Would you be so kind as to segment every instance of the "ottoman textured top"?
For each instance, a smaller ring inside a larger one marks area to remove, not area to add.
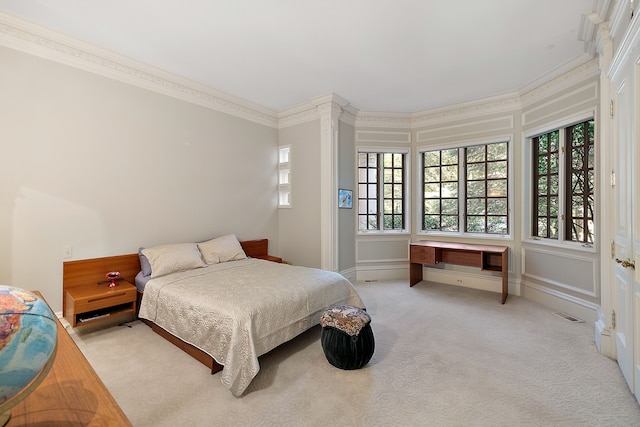
[[[371,322],[371,317],[362,309],[354,306],[338,304],[328,307],[321,316],[320,323],[323,327],[332,327],[342,331],[352,336],[357,336],[364,327]]]

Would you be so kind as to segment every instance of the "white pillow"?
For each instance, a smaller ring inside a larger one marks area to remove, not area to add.
[[[181,244],[175,244],[161,245],[149,248],[142,249],[142,253],[147,257],[151,266],[151,277],[153,278],[169,274],[175,272],[188,270],[196,268],[207,267],[202,258],[200,251],[195,243],[183,243]]]
[[[205,262],[209,265],[219,263],[230,261],[246,259],[247,257],[235,235],[227,235],[204,242],[197,245]]]

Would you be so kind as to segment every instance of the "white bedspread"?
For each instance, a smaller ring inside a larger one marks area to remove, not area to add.
[[[320,314],[327,306],[337,303],[348,304],[365,308],[353,285],[340,274],[323,270],[287,265],[256,259],[248,259],[218,264],[152,279],[146,284],[139,315],[207,353],[223,366],[221,381],[234,395],[240,396],[260,370],[258,357],[319,323]]]

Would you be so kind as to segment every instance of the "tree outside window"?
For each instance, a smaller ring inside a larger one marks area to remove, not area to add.
[[[405,185],[406,153],[388,152],[358,152],[358,215],[359,231],[369,231],[402,230],[406,230]]]
[[[589,120],[562,129],[558,129],[532,138],[533,201],[532,206],[532,236],[541,238],[561,240],[593,244],[595,228],[594,217],[595,159],[594,120]]]

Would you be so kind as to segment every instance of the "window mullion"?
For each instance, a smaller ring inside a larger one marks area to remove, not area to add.
[[[568,202],[567,198],[571,193],[567,187],[567,176],[568,166],[567,161],[571,158],[567,154],[566,131],[559,132],[559,172],[558,205],[558,239],[561,243],[568,239],[566,237],[567,229],[567,210]]]
[[[384,221],[384,187],[385,183],[384,178],[384,153],[377,153],[378,160],[377,162],[378,184],[377,188],[378,192],[378,208],[377,213],[379,229],[383,232],[385,230]]]
[[[467,228],[467,193],[466,188],[467,182],[466,169],[467,161],[465,148],[458,148],[459,163],[458,186],[458,192],[459,220],[459,232],[466,232]]]

